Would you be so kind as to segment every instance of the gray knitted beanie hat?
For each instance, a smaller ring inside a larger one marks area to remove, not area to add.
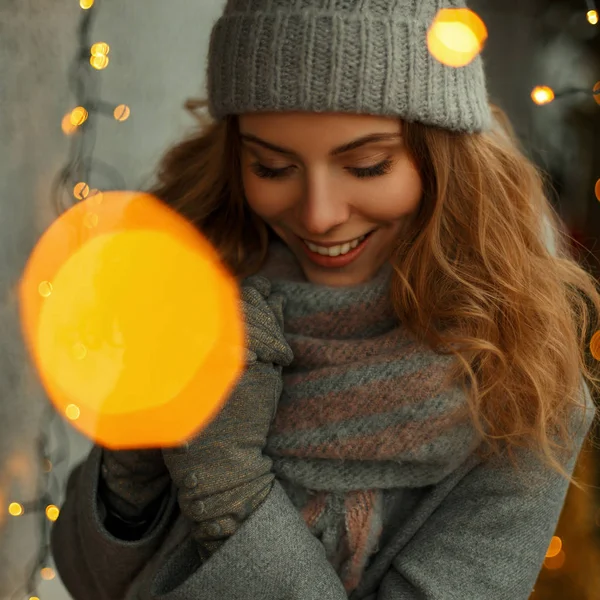
[[[465,8],[463,0],[228,0],[223,14],[213,28],[209,49],[207,79],[209,109],[214,118],[260,111],[297,111],[361,113],[392,116],[458,131],[475,132],[490,128],[491,120],[482,61],[480,55],[466,66],[457,68],[444,65],[430,54],[427,44],[427,31],[441,8]]]

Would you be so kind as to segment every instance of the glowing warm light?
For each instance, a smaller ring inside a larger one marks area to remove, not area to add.
[[[562,542],[561,538],[557,536],[553,536],[546,554],[546,558],[550,558],[554,557],[559,554],[562,548]]]
[[[109,64],[109,60],[108,56],[104,55],[97,56],[90,56],[90,63],[94,68],[98,70],[102,70],[106,68]]]
[[[39,597],[35,596],[32,596],[28,599],[31,600],[40,600]]]
[[[66,407],[65,412],[65,414],[68,419],[72,421],[73,421],[77,420],[80,416],[81,412],[78,406],[74,404],[70,404]]]
[[[87,183],[83,182],[79,182],[74,186],[73,193],[74,197],[80,200],[85,199],[89,195],[90,189]]]
[[[471,63],[482,50],[488,35],[486,26],[479,16],[471,10],[466,8],[451,9],[447,8],[439,11],[427,33],[427,41],[429,50],[433,57],[443,64],[454,67],[462,67]]]
[[[115,108],[114,113],[114,118],[118,121],[122,122],[128,119],[130,115],[130,109],[126,104],[121,104]]]
[[[599,81],[594,85],[593,90],[593,96],[596,103],[600,105],[600,81]]]
[[[551,557],[545,558],[543,566],[550,570],[556,570],[561,568],[564,564],[566,560],[566,556],[565,551],[561,549],[555,556]]]
[[[85,10],[86,10],[92,7],[94,3],[94,0],[80,0],[80,7]]]
[[[95,205],[87,198],[59,216],[41,238],[29,259],[19,289],[21,320],[27,345],[48,395],[60,414],[67,414],[73,404],[80,413],[70,424],[94,441],[110,448],[168,447],[179,444],[194,435],[215,417],[244,368],[244,324],[239,309],[238,285],[222,264],[216,251],[191,223],[151,195],[134,192],[103,192],[101,204]],[[40,281],[52,282],[52,293],[45,297],[38,292]],[[86,227],[86,215],[97,215],[94,228]]]
[[[110,47],[108,44],[101,42],[92,45],[90,52],[92,56],[105,56],[110,52]]]
[[[41,569],[40,574],[43,580],[50,580],[54,579],[55,575],[55,573],[53,569],[49,567],[45,567]]]
[[[44,281],[39,284],[38,289],[39,294],[43,297],[46,298],[50,296],[52,292],[53,287],[51,283],[52,282]]]
[[[599,20],[599,16],[597,11],[595,10],[589,10],[587,13],[587,19],[590,24],[595,25],[597,24]]]
[[[591,339],[590,346],[591,353],[594,359],[600,361],[600,330],[595,332]]]
[[[54,505],[48,505],[45,512],[46,516],[50,521],[55,522],[59,516],[59,512],[60,512],[58,507]]]
[[[78,106],[70,112],[70,121],[73,126],[78,127],[82,125],[87,119],[89,115],[88,111],[84,107]]]
[[[88,202],[90,206],[99,206],[102,202],[103,195],[101,191],[95,188],[90,190],[88,197]]]
[[[539,105],[547,104],[553,101],[555,97],[554,91],[550,87],[546,86],[537,86],[532,90],[531,97],[534,102]]]
[[[61,124],[61,128],[64,134],[68,136],[73,134],[78,130],[78,126],[73,124],[71,120],[72,115],[71,111],[63,117]]]
[[[91,229],[92,228],[96,227],[98,225],[99,219],[98,215],[95,213],[90,212],[85,215],[83,221],[84,226]]]
[[[22,505],[16,502],[13,502],[9,504],[8,511],[10,515],[15,516],[20,516],[24,513],[24,509]]]
[[[87,353],[87,349],[84,344],[77,342],[79,343],[74,344],[73,349],[73,356],[74,356],[76,360],[82,360],[86,357]]]

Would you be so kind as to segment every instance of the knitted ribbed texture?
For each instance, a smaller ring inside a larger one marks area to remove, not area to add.
[[[491,117],[482,62],[480,55],[466,67],[456,68],[443,65],[429,53],[426,38],[427,31],[438,11],[443,8],[460,8],[465,6],[461,0],[229,0],[223,15],[214,26],[209,49],[207,81],[210,112],[217,120],[227,115],[261,111],[289,111],[344,112],[394,116],[458,131],[477,132],[491,127]]]
[[[388,264],[369,283],[343,288],[335,288],[306,282],[291,251],[277,241],[271,245],[268,262],[260,272],[271,280],[273,292],[281,292],[286,299],[283,330],[294,355],[293,365],[283,370],[283,391],[264,452],[273,459],[273,470],[313,533],[323,542],[329,559],[349,593],[358,585],[370,556],[376,553],[382,527],[383,489],[412,488],[436,484],[458,467],[472,452],[478,440],[467,413],[464,395],[458,388],[444,389],[443,383],[451,358],[437,355],[415,342],[396,321],[389,298],[389,286],[392,269]]]

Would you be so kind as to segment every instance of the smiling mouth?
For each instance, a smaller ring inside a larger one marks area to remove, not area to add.
[[[329,256],[334,257],[346,254],[358,246],[368,237],[374,232],[372,231],[350,240],[343,242],[325,243],[319,244],[310,240],[300,238],[304,245],[309,248],[313,252],[325,256]]]

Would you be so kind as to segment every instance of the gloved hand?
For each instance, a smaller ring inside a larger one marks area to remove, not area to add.
[[[179,448],[162,450],[165,462],[178,489],[178,498],[181,511],[192,523],[192,534],[198,543],[201,557],[206,560],[238,529],[241,524],[266,498],[273,484],[272,460],[263,454],[268,432],[276,411],[282,389],[282,367],[290,364],[293,358],[292,352],[283,335],[283,296],[272,294],[269,280],[260,276],[252,276],[242,282],[241,296],[246,328],[247,363],[245,371],[228,400],[215,419],[194,438]]]
[[[122,450],[111,450],[104,448],[102,453],[101,474],[99,489],[100,498],[108,514],[106,525],[116,522],[121,535],[126,535],[126,530],[133,534],[144,529],[155,517],[156,507],[171,485],[171,479],[160,449]]]

